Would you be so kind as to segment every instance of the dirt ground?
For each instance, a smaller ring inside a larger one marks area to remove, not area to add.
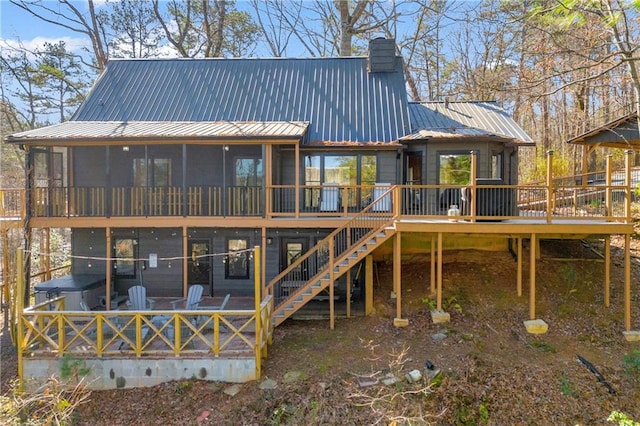
[[[627,343],[623,337],[624,324],[623,269],[621,251],[613,249],[611,307],[604,307],[604,266],[592,249],[601,249],[596,241],[587,247],[580,242],[542,241],[542,259],[537,262],[537,316],[549,323],[549,333],[537,336],[527,334],[522,323],[528,318],[528,272],[525,264],[523,296],[516,296],[516,263],[510,254],[467,251],[446,254],[444,269],[444,307],[451,315],[450,323],[432,324],[430,313],[428,261],[403,264],[403,311],[410,324],[404,328],[394,328],[395,300],[391,299],[392,265],[378,264],[375,280],[375,315],[337,320],[335,330],[330,330],[328,321],[290,321],[277,328],[261,380],[240,385],[237,396],[226,395],[227,384],[196,381],[173,382],[150,388],[93,392],[89,401],[77,410],[76,420],[78,425],[168,425],[393,424],[482,425],[577,425],[605,424],[612,410],[623,412],[640,422],[640,343]],[[402,377],[413,369],[424,371],[427,361],[442,373],[429,384],[423,381],[411,385],[404,380],[394,385],[359,386],[364,377],[381,378],[391,374]],[[640,262],[635,257],[632,275],[632,329],[640,330]],[[15,353],[6,343],[2,345],[2,389],[6,392],[8,380],[15,376]],[[612,392],[578,359],[578,355],[591,362],[611,387]],[[275,380],[276,389],[262,390],[259,386],[267,379]],[[628,358],[635,350],[637,364],[629,366]],[[570,256],[583,260],[566,261],[558,259]]]

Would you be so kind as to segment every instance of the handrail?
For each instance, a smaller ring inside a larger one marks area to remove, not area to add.
[[[92,354],[98,357],[105,355],[133,354],[140,356],[147,354],[159,354],[180,356],[182,354],[207,352],[216,355],[228,354],[233,355],[258,353],[265,354],[273,333],[272,300],[268,297],[261,302],[259,311],[249,310],[235,310],[213,311],[201,310],[181,311],[165,310],[143,311],[64,311],[64,296],[24,309],[21,314],[23,318],[23,346],[19,349],[25,354],[41,354],[46,356],[54,352],[59,356],[76,351],[82,352],[83,356]],[[258,318],[265,323],[260,334],[253,333],[253,325]]]
[[[275,289],[278,285],[282,286],[284,281],[305,282],[314,281],[319,275],[323,274],[347,253],[362,241],[370,237],[386,226],[392,223],[397,216],[397,196],[392,208],[390,199],[397,193],[396,186],[391,186],[371,203],[358,213],[345,224],[332,232],[276,276],[265,287],[265,294],[275,295],[276,308],[284,302],[281,289]],[[308,268],[313,268],[310,274]]]
[[[25,213],[25,190],[18,188],[2,188],[0,191],[0,217],[10,217],[23,218]]]

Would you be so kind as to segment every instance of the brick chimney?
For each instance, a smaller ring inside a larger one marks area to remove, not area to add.
[[[370,73],[379,72],[395,72],[400,62],[396,55],[395,39],[376,38],[369,42],[369,56],[368,69]]]

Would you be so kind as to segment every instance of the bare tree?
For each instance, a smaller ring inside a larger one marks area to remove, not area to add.
[[[189,0],[181,1],[173,0],[166,3],[166,13],[160,8],[160,0],[153,0],[153,7],[154,13],[164,32],[166,38],[182,57],[223,57],[226,53],[233,54],[250,50],[255,41],[258,28],[247,13],[235,9],[233,1],[217,0]]]
[[[83,13],[78,7],[78,2],[69,0],[60,0],[57,2],[43,2],[39,0],[10,0],[12,4],[17,6],[34,16],[49,24],[59,26],[88,37],[91,42],[92,48],[93,61],[92,66],[101,71],[106,65],[108,58],[108,53],[105,46],[103,37],[105,32],[103,25],[99,20],[93,0],[87,0],[88,14]]]

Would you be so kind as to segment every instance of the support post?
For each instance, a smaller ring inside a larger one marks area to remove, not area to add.
[[[606,177],[605,202],[605,206],[606,221],[611,221],[611,216],[613,215],[612,204],[612,175],[613,171],[612,166],[612,155],[607,155],[606,162]]]
[[[401,299],[402,288],[401,283],[401,232],[396,232],[394,242],[393,269],[393,286],[396,296],[396,319],[402,318]]]
[[[330,268],[329,273],[330,299],[330,329],[334,330],[335,322],[334,312],[333,293],[333,289],[335,277],[335,267],[334,263],[335,257],[334,258],[335,248],[334,239],[330,237],[329,242],[329,260],[328,264]]]
[[[106,246],[106,279],[105,292],[106,290],[105,299],[105,310],[111,310],[112,274],[113,269],[112,266],[112,251],[113,253],[112,242],[111,230],[110,226],[105,228]],[[97,329],[100,330],[100,328]]]
[[[590,151],[588,146],[586,145],[582,145],[582,152],[581,179],[582,186],[587,186],[588,182],[588,161],[589,153]]]
[[[605,307],[610,307],[610,271],[611,267],[610,262],[611,262],[611,258],[610,235],[606,235],[604,243],[604,253],[605,257],[604,262],[604,273],[605,277],[604,284],[604,301]]]
[[[297,220],[300,216],[300,156],[300,147],[297,142],[295,145],[295,171],[296,169],[295,176],[295,217]]]
[[[443,259],[442,254],[442,245],[443,241],[442,240],[443,236],[440,231],[437,236],[437,279],[436,302],[436,308],[438,311],[442,311],[442,263]]]
[[[625,150],[625,181],[626,187],[625,207],[625,211],[626,223],[630,223],[632,219],[631,210],[631,194],[632,196],[631,175],[633,150]]]
[[[535,308],[536,296],[535,294],[536,290],[535,286],[536,286],[535,278],[536,272],[536,256],[537,241],[536,234],[531,234],[530,247],[530,287],[529,302],[530,320],[536,320]]]
[[[262,341],[262,337],[261,310],[260,312],[261,302],[262,276],[261,269],[262,261],[261,250],[260,246],[254,246],[254,298],[255,320],[255,336],[256,342],[255,349],[256,377],[260,379],[261,373],[262,346],[267,344]]]
[[[183,297],[187,297],[188,291],[188,255],[189,257],[188,250],[188,230],[186,226],[182,226],[183,252],[182,266],[183,286]]]
[[[433,233],[431,236],[430,253],[431,257],[430,268],[430,295],[432,296],[436,294],[436,248],[435,246],[436,242],[435,236]]]
[[[373,311],[373,255],[367,255],[365,259],[365,315],[371,315]]]
[[[262,227],[262,235],[261,244],[265,253],[261,258],[261,275],[262,273],[261,280],[261,299],[266,296],[266,291],[265,287],[266,283],[266,259],[267,231],[266,227]]]
[[[17,272],[16,279],[16,294],[14,307],[15,309],[16,328],[15,330],[16,342],[17,358],[18,364],[17,368],[18,372],[19,390],[23,390],[24,380],[23,357],[23,323],[24,297],[26,281],[24,270],[24,249],[18,248],[16,254],[16,268]]]
[[[547,150],[547,174],[546,178],[547,190],[547,194],[546,213],[547,223],[551,223],[551,219],[554,208],[554,200],[553,177],[553,172],[552,168],[553,162],[553,150]]]
[[[272,204],[273,194],[273,183],[272,179],[273,171],[272,159],[273,147],[271,144],[267,144],[265,147],[264,169],[265,173],[264,179],[266,188],[265,193],[265,199],[264,203],[265,213],[265,217],[268,219],[273,216],[273,208]]]
[[[625,329],[627,332],[631,331],[631,267],[630,244],[631,239],[630,234],[625,234],[625,245],[624,268],[625,277],[624,288],[625,324]]]
[[[477,190],[477,151],[471,151],[471,163],[470,176],[471,192],[470,213],[471,217],[470,219],[471,223],[476,222],[476,204],[477,196],[476,198]]]
[[[517,240],[517,296],[520,297],[522,296],[522,254],[523,250],[522,237],[518,237]]]
[[[351,270],[350,268],[347,272],[346,279],[347,280],[346,285],[346,314],[347,318],[350,318],[351,308],[350,310],[351,300],[351,293],[352,283]]]

